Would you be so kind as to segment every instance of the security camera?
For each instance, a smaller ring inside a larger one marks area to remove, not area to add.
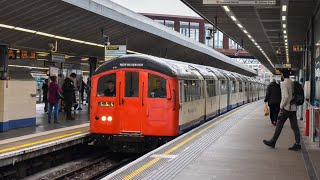
[[[215,31],[216,30],[211,29],[207,29],[209,30],[209,35],[205,38],[208,40],[212,39],[214,35]]]
[[[49,43],[48,45],[51,51],[54,51],[55,47],[56,46],[52,43]]]
[[[105,44],[103,45],[109,46],[110,44],[110,42],[108,41],[103,43]]]

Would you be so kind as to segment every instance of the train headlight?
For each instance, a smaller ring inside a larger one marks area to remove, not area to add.
[[[107,117],[106,116],[102,116],[101,119],[102,121],[106,121],[107,119]]]
[[[111,122],[113,118],[111,117],[113,116],[108,116],[107,120],[109,121],[107,122]]]

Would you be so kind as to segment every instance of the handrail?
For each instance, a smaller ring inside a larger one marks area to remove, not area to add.
[[[313,105],[306,100],[305,101],[308,107],[312,108],[313,109],[319,109],[319,107]]]

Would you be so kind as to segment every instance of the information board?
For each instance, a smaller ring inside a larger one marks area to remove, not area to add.
[[[126,45],[108,45],[110,46],[105,46],[105,61],[109,60],[110,58],[115,57],[122,56],[127,54],[127,49]]]
[[[275,64],[274,68],[277,69],[286,69],[291,68],[291,64]]]
[[[52,53],[51,60],[54,62],[65,62],[65,55],[63,54],[56,53]]]

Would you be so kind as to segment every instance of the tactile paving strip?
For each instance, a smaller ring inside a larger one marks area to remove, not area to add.
[[[162,179],[160,180],[168,179],[172,179],[181,171],[188,165],[194,161],[197,157],[220,137],[228,130],[234,125],[238,122],[255,107],[248,105],[250,107],[245,107],[241,109],[237,112],[231,115],[227,114],[217,118],[214,120],[201,126],[195,130],[191,133],[187,133],[184,137],[176,140],[165,147],[155,151],[147,157],[134,164],[121,172],[110,178],[111,179],[131,179],[126,175],[129,175],[156,158],[155,155],[160,159],[155,163],[147,168],[144,169],[131,178],[140,180],[143,179]],[[210,128],[202,134],[188,142],[183,146],[170,153],[170,158],[165,158],[161,157],[165,152],[174,147],[178,144],[182,142],[194,134],[199,132],[217,121],[222,120],[220,119],[225,118],[225,120],[220,122],[214,126]],[[226,118],[224,117],[229,116]]]

